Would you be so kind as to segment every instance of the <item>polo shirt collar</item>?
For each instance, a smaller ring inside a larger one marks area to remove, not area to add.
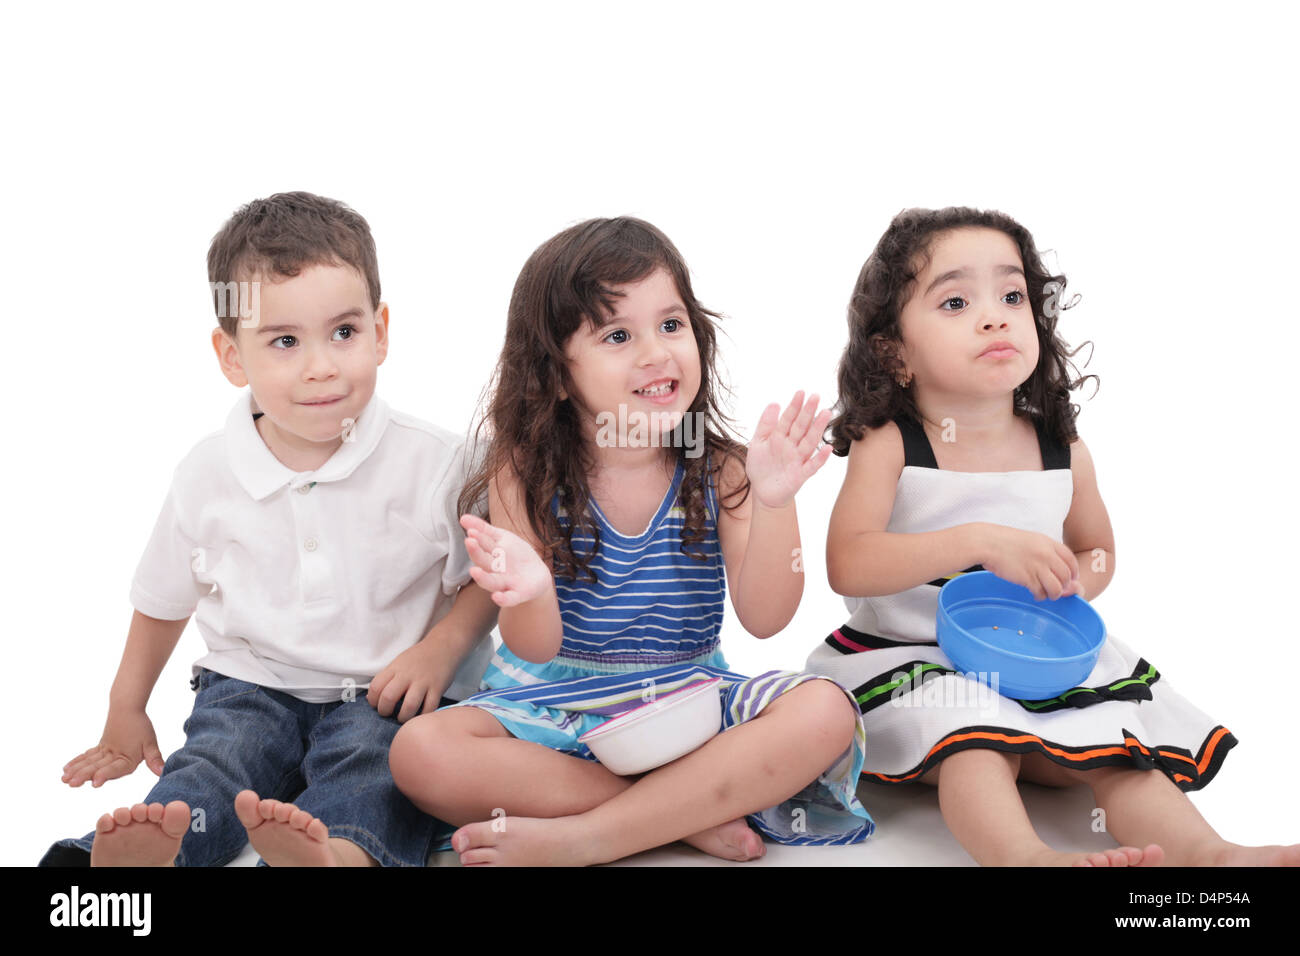
[[[252,418],[252,390],[245,390],[228,416],[225,431],[226,450],[230,466],[238,481],[254,500],[260,501],[287,485],[293,488],[314,482],[338,481],[347,478],[378,446],[389,420],[388,406],[375,394],[334,454],[315,472],[295,472],[277,459],[264,442]]]

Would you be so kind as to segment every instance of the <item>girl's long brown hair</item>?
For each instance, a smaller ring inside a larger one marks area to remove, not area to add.
[[[601,540],[591,513],[588,477],[595,463],[571,399],[559,398],[574,391],[565,356],[566,342],[585,322],[601,329],[615,311],[619,294],[610,287],[642,280],[661,267],[671,275],[687,312],[700,357],[701,385],[687,413],[703,423],[704,454],[689,456],[678,439],[664,453],[683,462],[685,471],[679,494],[685,513],[682,551],[702,561],[706,556],[687,547],[701,541],[707,532],[706,481],[714,484],[728,457],[744,462],[745,448],[731,436],[718,401],[718,391],[730,392],[716,374],[716,313],[702,307],[694,296],[685,262],[667,237],[648,222],[626,217],[583,221],[542,244],[525,263],[512,292],[504,346],[482,403],[487,406],[475,432],[475,445],[487,448],[459,499],[462,514],[483,497],[492,478],[508,465],[515,471],[524,500],[528,524],[552,557],[555,574],[574,579],[582,576],[596,580],[589,564]],[[743,503],[750,491],[747,479],[720,503],[730,511]],[[592,535],[593,549],[579,556],[571,543],[575,533]],[[557,494],[569,518],[567,525],[560,522],[551,506]]]
[[[984,227],[1002,231],[1016,243],[1021,257],[1039,344],[1039,361],[1033,373],[1014,393],[1015,412],[1044,424],[1048,433],[1066,445],[1076,437],[1075,421],[1079,408],[1070,401],[1070,392],[1095,375],[1080,376],[1070,360],[1083,346],[1070,350],[1056,330],[1060,312],[1076,303],[1064,300],[1066,277],[1048,272],[1028,230],[1003,213],[950,206],[942,210],[907,209],[894,218],[861,269],[848,310],[849,341],[839,364],[837,413],[829,425],[834,454],[844,456],[865,431],[902,416],[921,422],[911,391],[896,381],[902,369],[897,350],[901,343],[900,318],[931,248],[941,233],[962,227]]]

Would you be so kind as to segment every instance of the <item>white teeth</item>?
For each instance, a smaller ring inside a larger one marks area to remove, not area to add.
[[[673,389],[673,383],[670,382],[663,385],[650,388],[639,389],[636,393],[648,396],[659,396],[667,394]]]

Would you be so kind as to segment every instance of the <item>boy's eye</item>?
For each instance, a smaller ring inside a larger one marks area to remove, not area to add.
[[[1022,304],[1025,300],[1026,297],[1024,292],[1020,290],[1014,290],[1003,297],[1010,300],[1009,304],[1016,305]]]
[[[344,325],[335,330],[332,336],[333,341],[348,341],[356,334],[357,330],[354,326]],[[297,344],[296,336],[284,335],[271,340],[271,347],[279,349],[288,349]]]
[[[663,324],[663,326],[667,332],[676,332],[685,326],[682,320],[675,318],[669,318]]]
[[[612,332],[605,336],[603,340],[612,344],[622,344],[627,341],[628,333],[624,330],[620,329]],[[621,336],[621,338],[615,338]]]
[[[963,297],[957,296],[953,296],[944,300],[940,308],[946,311],[960,311],[966,303]],[[952,303],[958,303],[960,304],[950,309],[949,307]]]

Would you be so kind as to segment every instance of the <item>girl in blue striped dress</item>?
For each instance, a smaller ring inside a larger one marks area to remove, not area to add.
[[[456,706],[406,722],[393,743],[389,761],[398,787],[425,811],[460,827],[451,842],[465,864],[582,864],[608,861],[680,839],[715,856],[741,861],[763,855],[762,834],[786,843],[849,844],[868,837],[873,824],[853,794],[864,751],[860,717],[843,688],[809,673],[773,672],[751,679],[730,672],[718,645],[727,578],[741,625],[760,639],[779,632],[793,616],[803,591],[794,493],[828,458],[818,444],[829,417],[799,392],[788,407],[768,406],[747,449],[727,436],[717,399],[715,315],[695,301],[684,262],[667,238],[650,224],[628,218],[588,221],[557,235],[533,253],[516,283],[488,415],[493,440],[461,502],[474,578],[499,604],[502,644],[484,679],[484,691]],[[580,736],[648,698],[711,677],[721,678],[723,732],[687,755],[639,777],[619,777],[596,762]],[[468,512],[487,491],[491,524]]]

